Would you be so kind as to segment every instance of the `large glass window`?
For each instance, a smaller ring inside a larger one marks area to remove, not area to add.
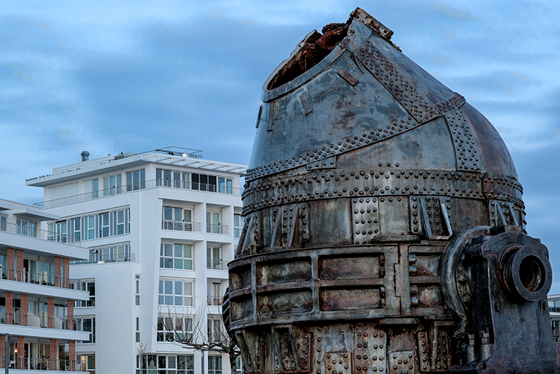
[[[192,221],[192,210],[188,208],[165,206],[163,208],[163,217],[162,228],[168,230],[194,231],[194,225]]]
[[[156,185],[161,186],[179,188],[190,188],[190,174],[184,172],[171,170],[161,169],[156,169]]]
[[[221,247],[214,246],[208,247],[207,248],[207,269],[223,270],[225,269],[222,258],[222,251]]]
[[[193,291],[192,282],[170,279],[166,279],[160,278],[159,282],[158,303],[160,305],[189,306],[193,306]]]
[[[117,174],[115,175],[107,176],[103,178],[104,184],[103,194],[104,196],[108,196],[117,194],[122,193],[122,176],[121,174]]]
[[[7,231],[7,217],[3,215],[0,215],[0,230],[3,231]]]
[[[17,234],[23,235],[26,236],[37,237],[37,227],[38,225],[36,221],[26,220],[18,218],[16,222],[17,224]]]
[[[194,374],[194,355],[160,355],[146,354],[137,357],[137,367],[136,374]]]
[[[129,219],[131,211],[127,208],[113,211],[100,213],[86,216],[73,218],[48,224],[49,240],[64,242],[87,240],[92,240],[98,238],[102,238],[126,234],[130,233],[130,224]]]
[[[192,338],[192,318],[183,316],[171,315],[161,315],[158,317],[157,330],[157,341],[162,342],[172,342],[187,339],[187,340]]]
[[[95,355],[79,355],[76,357],[77,361],[77,365],[80,367],[77,367],[77,371],[86,371],[90,373],[90,374],[94,374],[96,373],[95,368],[96,368],[95,361]]]
[[[95,306],[95,280],[71,280],[70,283],[70,288],[85,291],[89,291],[90,296],[88,301],[83,301],[79,300],[74,302],[74,306],[78,308],[85,307],[91,307]]]
[[[85,317],[87,318],[82,318],[81,323],[82,321],[82,331],[89,332],[90,332],[89,340],[85,340],[80,343],[95,343],[96,341],[96,321],[95,317]]]
[[[234,217],[234,238],[240,238],[241,233],[243,228],[244,222],[244,217],[243,217],[239,214],[235,214]]]
[[[207,211],[206,214],[206,218],[207,232],[210,233],[224,233],[223,230],[220,220],[221,213],[217,211]]]
[[[135,276],[135,289],[136,293],[135,298],[135,303],[137,306],[140,305],[140,276],[141,275],[137,274]]]
[[[132,171],[126,173],[127,179],[127,191],[133,191],[146,188],[145,187],[145,171],[146,170],[142,169],[140,170]]]
[[[222,298],[221,283],[217,282],[208,282],[207,285],[207,295],[208,305],[216,305],[218,306],[222,304]]]
[[[212,318],[208,318],[207,322],[208,336],[208,340],[211,342],[218,342],[223,341],[224,336],[223,338],[222,322],[221,317],[217,316],[213,316]]]
[[[99,196],[99,180],[97,179],[93,179],[92,182],[92,197],[94,198],[98,198]]]
[[[176,269],[189,270],[193,270],[193,246],[189,244],[181,244],[177,243],[173,244],[169,243],[162,243],[160,251],[160,268]]]
[[[217,355],[209,355],[208,358],[208,374],[222,374],[222,357]]]

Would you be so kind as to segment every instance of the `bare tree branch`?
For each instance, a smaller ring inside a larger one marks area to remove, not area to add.
[[[160,316],[164,318],[165,330],[174,332],[172,341],[188,349],[199,351],[208,351],[228,354],[232,374],[235,374],[236,368],[236,360],[240,353],[236,343],[228,334],[221,317],[221,304],[218,308],[218,314],[211,314],[208,306],[205,302],[197,307],[194,315],[188,315],[172,313],[169,308],[166,313],[160,311]],[[178,323],[177,317],[182,318],[186,317],[191,318],[191,323],[185,322]]]

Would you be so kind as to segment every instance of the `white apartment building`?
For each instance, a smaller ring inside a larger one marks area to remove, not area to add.
[[[47,224],[50,238],[58,242],[79,241],[89,252],[89,260],[71,263],[70,272],[75,288],[89,291],[90,299],[76,303],[74,311],[76,317],[88,322],[92,336],[76,346],[76,354],[82,358],[91,374],[229,374],[229,359],[216,352],[204,352],[189,350],[173,342],[174,332],[191,329],[194,320],[202,318],[207,325],[204,330],[213,336],[212,329],[219,325],[221,299],[227,286],[228,273],[226,264],[231,260],[243,225],[241,215],[240,178],[246,171],[245,165],[203,160],[200,151],[173,147],[138,154],[128,153],[89,160],[85,151],[82,162],[53,169],[52,174],[27,180],[27,185],[45,188],[42,212],[62,217]]]
[[[41,229],[46,221],[58,220],[59,217],[28,205],[0,199],[0,372],[7,370],[11,373],[35,373],[39,370],[47,370],[51,372],[84,371],[85,367],[80,356],[76,354],[76,342],[89,338],[89,332],[83,332],[84,327],[82,321],[74,316],[74,304],[87,301],[89,297],[87,292],[71,289],[69,275],[69,261],[84,260],[89,256],[88,250],[70,243],[60,243],[48,240],[47,232]]]

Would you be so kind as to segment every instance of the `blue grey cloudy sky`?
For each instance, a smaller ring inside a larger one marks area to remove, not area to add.
[[[560,221],[560,110],[558,105],[560,97],[560,5],[559,1],[487,0],[344,1],[338,0],[286,1],[184,0],[134,1],[4,0],[0,6],[0,128],[2,136],[0,197],[30,203],[41,201],[41,189],[25,187],[25,179],[49,173],[55,167],[79,161],[79,152],[87,149],[93,157],[124,152],[139,152],[170,145],[202,149],[204,158],[247,164],[254,134],[261,87],[266,78],[308,32],[331,22],[344,22],[355,7],[359,5],[394,31],[393,39],[409,57],[453,90],[462,94],[494,124],[510,149],[525,191],[529,234],[541,238],[551,251],[551,260],[556,273],[560,275],[560,241],[557,226]],[[559,275],[551,291],[560,294]]]

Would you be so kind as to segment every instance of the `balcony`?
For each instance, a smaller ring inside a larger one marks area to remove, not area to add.
[[[201,223],[197,222],[187,222],[177,221],[163,220],[162,223],[162,229],[166,230],[183,231],[196,232],[200,232],[201,230]]]
[[[30,228],[32,227],[6,222],[2,222],[0,225],[0,232],[4,232],[8,233],[42,240],[55,241],[61,243],[79,246],[80,240],[75,240],[72,236],[66,235],[59,235],[51,233],[47,231],[36,228]]]
[[[37,316],[29,313],[23,316],[19,310],[14,313],[4,311],[0,313],[0,324],[11,325],[34,327],[74,331],[82,331],[81,327],[82,325],[80,319],[64,319],[57,317],[51,317],[44,315]]]
[[[69,289],[69,278],[61,277],[50,275],[46,272],[38,273],[34,273],[26,271],[21,271],[10,269],[4,269],[0,267],[0,279],[10,280],[33,284],[43,285],[47,286],[65,288]]]
[[[237,187],[214,185],[204,183],[186,182],[175,180],[154,179],[130,185],[125,185],[94,191],[87,193],[74,195],[56,199],[48,200],[41,202],[32,204],[42,209],[53,208],[83,202],[105,198],[121,194],[134,193],[145,190],[157,188],[170,188],[221,194],[236,196],[241,196],[242,189]]]
[[[15,357],[11,356],[8,361],[8,369],[31,370],[48,370],[52,372],[64,371],[65,372],[72,371],[81,372],[85,372],[85,369],[80,361],[74,360],[65,360],[45,358],[25,358]],[[5,369],[6,356],[0,356],[0,368]]]
[[[206,230],[207,233],[220,234],[229,234],[229,228],[227,225],[217,224],[208,224]]]

